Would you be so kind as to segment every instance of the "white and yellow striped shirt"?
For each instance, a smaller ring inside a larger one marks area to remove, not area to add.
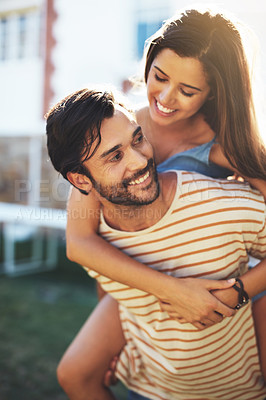
[[[225,318],[221,323],[200,332],[190,324],[182,324],[170,318],[167,313],[161,311],[156,298],[149,294],[113,281],[90,270],[89,274],[98,280],[105,291],[110,293],[120,303],[120,314],[123,330],[127,343],[121,355],[117,368],[117,375],[129,388],[153,400],[209,400],[213,399],[230,400],[263,400],[266,396],[266,390],[263,385],[259,364],[250,304],[239,310],[233,318]],[[223,279],[242,275],[248,268],[248,253],[258,258],[264,258],[266,254],[266,221],[265,204],[261,195],[246,184],[233,181],[215,180],[196,173],[177,171],[178,183],[175,197],[168,211],[158,223],[144,230],[136,232],[120,231],[110,228],[101,217],[100,233],[109,242],[143,263],[163,272],[178,277],[189,276],[212,279]]]

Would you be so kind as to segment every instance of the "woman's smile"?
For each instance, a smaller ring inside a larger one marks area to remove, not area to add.
[[[157,100],[155,98],[155,104],[159,112],[165,114],[172,114],[177,111],[179,110],[175,109],[172,109],[163,105]]]

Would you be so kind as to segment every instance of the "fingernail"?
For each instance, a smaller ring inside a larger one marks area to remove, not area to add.
[[[235,278],[232,278],[226,281],[231,284],[231,283],[235,283]]]

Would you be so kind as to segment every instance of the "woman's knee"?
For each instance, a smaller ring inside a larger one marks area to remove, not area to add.
[[[73,374],[75,374],[75,368],[73,368],[73,363],[69,362],[66,358],[63,357],[59,364],[58,363],[56,374],[57,372],[57,379],[61,387],[65,390],[66,390],[69,384],[69,382],[72,382]]]
[[[86,369],[83,363],[81,363],[77,360],[66,355],[62,359],[59,364],[57,368],[57,379],[60,385],[65,392],[69,395],[78,391],[82,392],[83,390],[87,392],[93,391],[94,386],[101,384],[100,380],[102,380],[101,375],[102,371],[97,371],[97,369],[93,368],[87,360],[86,365]]]

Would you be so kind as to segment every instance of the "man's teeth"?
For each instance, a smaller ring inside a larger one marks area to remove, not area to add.
[[[142,183],[148,178],[150,174],[149,171],[145,174],[145,175],[137,179],[138,180],[132,181],[128,184],[130,185],[134,185]]]
[[[163,106],[157,101],[156,103],[159,110],[165,113],[171,113],[177,110],[175,109],[170,109]]]

